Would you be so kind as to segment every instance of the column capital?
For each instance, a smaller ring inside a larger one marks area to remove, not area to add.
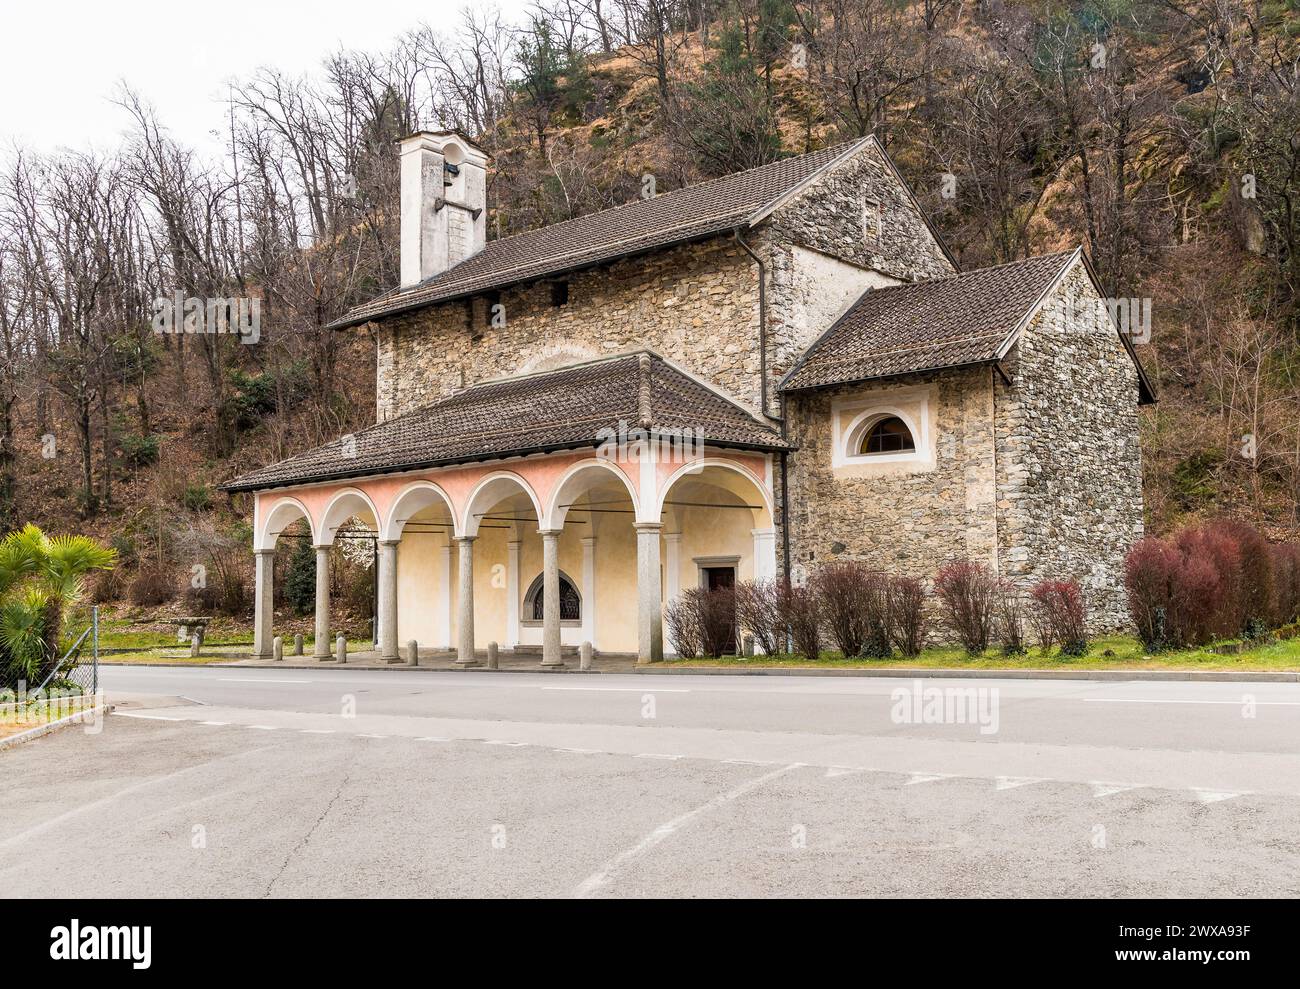
[[[669,543],[680,543],[683,535],[681,532],[665,532],[663,535],[664,540]]]
[[[546,529],[540,528],[537,530],[540,536],[546,537],[557,538],[562,533],[562,528],[548,528]]]
[[[273,556],[275,553],[275,547],[270,548],[258,548],[254,549],[254,554],[258,556]]]
[[[327,551],[332,548],[332,544],[313,544],[313,548],[318,552],[323,551],[321,550]]]
[[[594,536],[595,535],[581,537],[580,543],[585,547],[594,546],[598,537]]]
[[[651,532],[658,533],[662,531],[663,527],[663,522],[636,522],[634,525],[635,530],[639,532]]]
[[[377,540],[379,546],[395,546],[399,545],[400,539],[394,539],[390,540],[382,539]]]
[[[471,543],[477,539],[478,535],[462,535],[453,537],[454,541],[461,543]]]

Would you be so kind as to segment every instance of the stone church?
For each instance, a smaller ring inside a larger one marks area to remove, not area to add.
[[[1131,345],[1111,320],[1087,257],[1078,249],[963,273],[877,140],[868,137],[506,238],[486,240],[487,154],[458,132],[419,132],[400,142],[400,286],[346,314],[332,329],[375,334],[378,364],[375,426],[237,478],[225,489],[253,494],[256,565],[256,653],[271,653],[273,553],[281,531],[305,519],[324,575],[330,547],[344,525],[373,532],[378,544],[377,648],[390,660],[408,640],[456,651],[458,663],[475,664],[490,641],[559,667],[580,642],[652,663],[674,649],[664,638],[662,606],[686,588],[789,575],[800,581],[825,560],[858,559],[884,570],[930,578],[945,561],[970,557],[1025,587],[1045,577],[1076,578],[1083,584],[1098,628],[1123,624],[1122,558],[1143,530],[1137,406],[1155,399]],[[316,652],[327,655],[332,631],[327,580],[317,580]]]

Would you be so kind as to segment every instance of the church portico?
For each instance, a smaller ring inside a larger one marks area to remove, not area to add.
[[[304,518],[317,548],[316,657],[326,659],[333,636],[328,588],[328,552],[341,523],[353,518],[378,541],[377,635],[380,658],[397,662],[407,641],[456,651],[460,665],[477,665],[490,642],[520,654],[536,652],[541,667],[558,667],[585,641],[601,653],[636,654],[639,662],[653,662],[663,657],[662,606],[684,588],[699,585],[704,569],[731,566],[733,580],[775,575],[770,458],[711,450],[696,463],[671,465],[598,459],[570,452],[402,477],[353,478],[346,484],[289,488],[258,493],[255,511],[258,553],[270,555],[283,528]],[[264,606],[257,611],[255,641],[270,644],[272,613]],[[258,601],[271,600],[272,567],[261,564],[257,574]]]

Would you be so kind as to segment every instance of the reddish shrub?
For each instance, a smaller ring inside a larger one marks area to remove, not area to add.
[[[687,588],[665,608],[664,619],[679,655],[690,657],[701,655],[717,658],[733,646],[735,637],[735,597],[732,589]]]
[[[1002,580],[998,587],[996,602],[996,622],[997,636],[1004,656],[1023,655],[1026,651],[1025,613],[1026,609],[1024,597],[1016,587],[1008,582]]]
[[[992,633],[997,585],[997,580],[985,565],[966,560],[945,565],[935,577],[935,590],[940,600],[945,623],[970,655],[978,655],[987,649]]]
[[[787,581],[781,587],[782,614],[796,653],[814,661],[819,658],[821,651],[821,636],[823,620],[819,595],[813,587],[805,585],[795,585]]]
[[[1204,642],[1216,637],[1226,637],[1238,635],[1246,622],[1245,599],[1242,588],[1242,550],[1236,539],[1218,524],[1184,528],[1176,538],[1176,548],[1186,559],[1191,569],[1179,590],[1178,606],[1190,611],[1186,619],[1191,625],[1174,641],[1179,644]],[[1182,596],[1194,594],[1198,597],[1196,601],[1185,601]]]
[[[895,577],[889,581],[889,603],[890,625],[893,644],[904,656],[911,657],[918,655],[924,647],[927,636],[927,621],[925,611],[925,591],[921,580],[909,577]]]
[[[1300,619],[1300,544],[1284,543],[1271,546],[1272,559],[1274,602],[1272,621],[1275,627],[1282,627]]]
[[[1270,545],[1257,528],[1244,522],[1229,520],[1216,523],[1217,528],[1237,543],[1240,559],[1240,602],[1243,620],[1240,626],[1233,634],[1240,634],[1253,640],[1265,636],[1274,610],[1273,561]]]
[[[891,654],[889,604],[889,577],[871,570],[863,563],[856,561],[843,561],[824,564],[814,577],[813,586],[819,597],[824,624],[844,657],[866,656],[883,659]]]
[[[779,584],[774,580],[740,581],[735,586],[736,623],[742,631],[753,636],[757,646],[764,654],[773,655],[785,652],[786,633],[782,617]]]
[[[1086,604],[1082,590],[1077,581],[1044,580],[1035,586],[1031,592],[1037,627],[1050,634],[1052,640],[1059,643],[1061,652],[1066,655],[1079,656],[1086,654],[1088,643],[1086,629]]]

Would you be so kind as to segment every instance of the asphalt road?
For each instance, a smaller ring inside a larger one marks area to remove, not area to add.
[[[726,677],[115,667],[103,672],[110,698],[126,702],[94,735],[72,728],[0,754],[0,890],[10,896],[1174,896],[1292,896],[1300,894],[1300,684]]]

